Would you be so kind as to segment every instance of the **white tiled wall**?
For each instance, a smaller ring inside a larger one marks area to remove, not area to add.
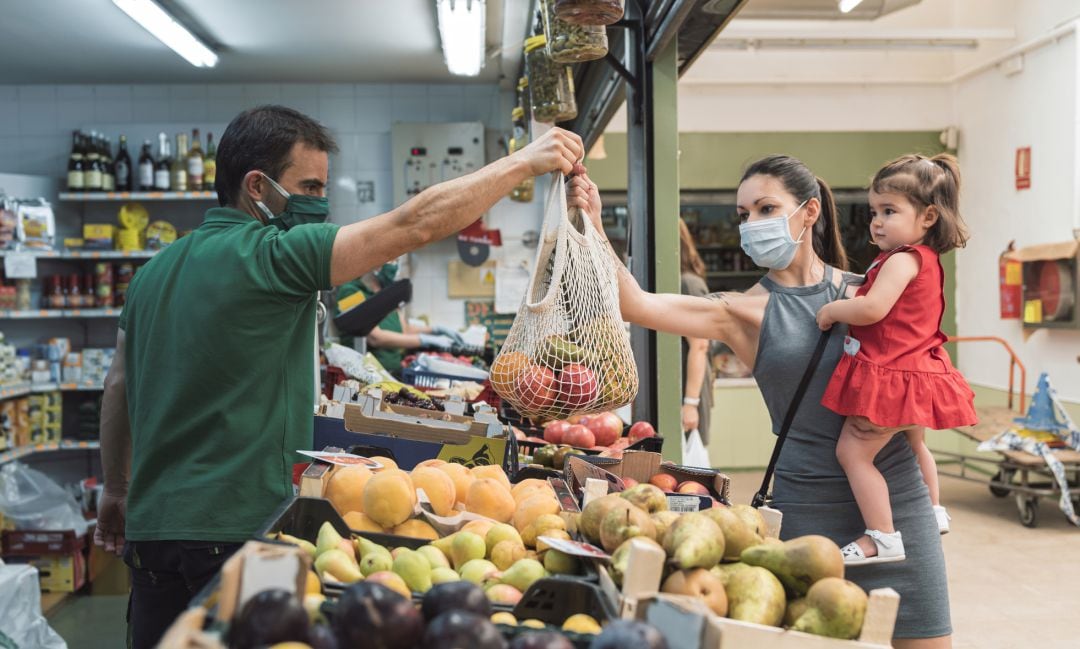
[[[331,160],[331,204],[335,222],[348,223],[392,209],[390,132],[393,121],[438,122],[481,121],[489,128],[509,132],[513,96],[493,85],[345,84],[247,84],[213,85],[186,84],[182,85],[0,85],[0,172],[63,177],[73,129],[96,130],[109,134],[114,145],[119,134],[127,134],[131,156],[137,157],[143,139],[153,140],[156,153],[156,134],[164,130],[171,137],[198,127],[203,134],[210,130],[218,140],[229,120],[245,108],[267,103],[282,103],[317,118],[334,132],[342,151]],[[428,315],[439,322],[462,324],[463,302],[446,299],[446,262],[458,258],[455,244],[446,241],[418,254],[414,315]],[[521,206],[504,199],[491,212],[489,221],[512,239],[539,225],[539,202]],[[375,181],[375,203],[359,204],[354,187],[357,180]],[[519,240],[508,243],[518,252]]]

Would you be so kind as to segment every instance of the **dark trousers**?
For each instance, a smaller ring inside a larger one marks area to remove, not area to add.
[[[130,569],[132,585],[128,608],[128,649],[153,649],[170,625],[189,605],[192,599],[218,572],[224,562],[241,547],[241,543],[190,541],[130,541],[125,544],[123,558]]]

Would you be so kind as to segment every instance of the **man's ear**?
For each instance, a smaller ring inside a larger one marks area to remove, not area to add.
[[[253,170],[245,174],[242,184],[242,193],[247,196],[253,201],[257,201],[262,200],[263,193],[265,189],[266,182],[262,174],[257,171]]]

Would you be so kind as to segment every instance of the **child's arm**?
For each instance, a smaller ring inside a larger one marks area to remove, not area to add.
[[[826,305],[817,313],[817,321],[821,330],[828,330],[835,323],[839,322],[851,325],[864,326],[873,324],[884,318],[891,310],[908,284],[917,276],[920,266],[920,259],[916,253],[891,255],[884,263],[873,285],[866,295],[844,300],[837,300]]]

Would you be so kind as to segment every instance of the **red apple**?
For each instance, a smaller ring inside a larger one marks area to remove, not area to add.
[[[538,412],[549,408],[554,402],[557,395],[556,388],[557,384],[555,374],[550,369],[533,365],[520,374],[515,381],[515,390],[524,410],[532,412]]]
[[[559,390],[562,403],[567,407],[573,409],[582,408],[595,400],[598,390],[598,383],[594,372],[586,366],[575,363],[571,363],[564,366],[559,375]]]
[[[562,443],[576,447],[589,449],[596,445],[595,435],[587,427],[580,425],[571,425],[564,435]]]
[[[639,484],[637,480],[628,477],[622,479],[624,485],[627,490]]]
[[[628,435],[631,445],[643,439],[656,436],[656,432],[651,423],[644,421],[634,422],[628,433]]]
[[[665,492],[675,492],[678,485],[678,482],[676,478],[667,474],[656,474],[650,478],[649,482],[660,489]]]
[[[616,414],[609,412],[604,412],[590,419],[587,425],[590,430],[595,434],[597,445],[609,446],[621,437],[623,426],[622,420]]]
[[[553,421],[545,427],[543,437],[548,443],[557,444],[562,443],[566,430],[572,425],[564,421]]]
[[[676,492],[682,494],[710,495],[708,489],[703,485],[699,483],[691,481],[686,481],[678,485]]]

